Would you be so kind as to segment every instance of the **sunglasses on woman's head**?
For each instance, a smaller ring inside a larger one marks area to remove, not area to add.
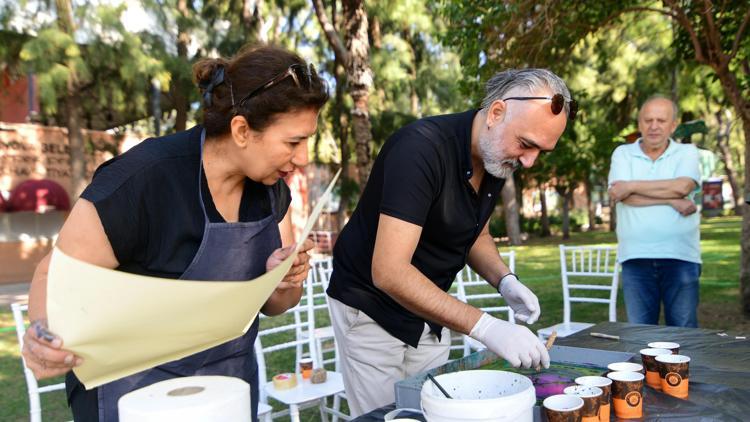
[[[311,64],[303,65],[298,63],[294,63],[285,70],[276,76],[252,91],[235,104],[237,107],[241,106],[251,98],[276,85],[288,78],[292,78],[293,82],[298,88],[304,86],[305,89],[309,89],[312,85],[312,79],[315,72],[315,67]]]
[[[548,96],[533,96],[511,97],[504,98],[502,101],[513,100],[551,100],[551,110],[554,115],[557,115],[563,110],[566,100],[569,104],[568,119],[573,120],[578,112],[578,106],[576,101],[572,99],[568,100],[561,94],[556,94],[550,97]]]

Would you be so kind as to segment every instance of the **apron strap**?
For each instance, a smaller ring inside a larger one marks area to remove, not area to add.
[[[206,133],[205,127],[201,130],[200,149],[199,171],[198,178],[198,189],[200,205],[202,211],[204,216],[204,220],[208,225],[209,219],[205,208],[204,199],[202,193],[203,162],[203,155]]]

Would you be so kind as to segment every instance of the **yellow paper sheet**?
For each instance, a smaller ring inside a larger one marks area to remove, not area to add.
[[[260,309],[292,265],[296,254],[292,255],[271,271],[251,281],[198,281],[166,279],[136,275],[95,266],[75,259],[55,248],[52,255],[48,274],[47,297],[47,312],[50,331],[61,337],[65,348],[82,357],[85,363],[73,370],[87,389],[202,351],[243,335],[249,328]],[[340,170],[333,179],[311,214],[296,249],[306,238],[324,206],[339,175]]]

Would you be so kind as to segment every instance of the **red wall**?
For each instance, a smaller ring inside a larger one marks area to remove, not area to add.
[[[1,73],[0,92],[0,122],[17,123],[24,123],[28,122],[28,79],[24,77],[16,79],[12,78],[6,70]],[[34,99],[34,110],[39,110],[38,97],[38,93]]]

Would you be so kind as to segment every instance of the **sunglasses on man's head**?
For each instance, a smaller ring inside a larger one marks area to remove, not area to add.
[[[312,78],[315,73],[315,69],[312,64],[302,65],[303,64],[294,63],[287,68],[287,69],[249,93],[239,101],[236,105],[241,106],[248,100],[273,86],[278,84],[286,79],[291,77],[294,83],[298,88],[304,86],[305,89],[309,89],[312,85]]]
[[[513,100],[551,100],[551,110],[554,115],[557,115],[563,110],[566,100],[569,104],[568,119],[573,120],[578,112],[578,106],[576,101],[572,99],[568,100],[561,94],[556,94],[550,97],[548,96],[533,96],[511,97],[504,98],[502,101]]]

